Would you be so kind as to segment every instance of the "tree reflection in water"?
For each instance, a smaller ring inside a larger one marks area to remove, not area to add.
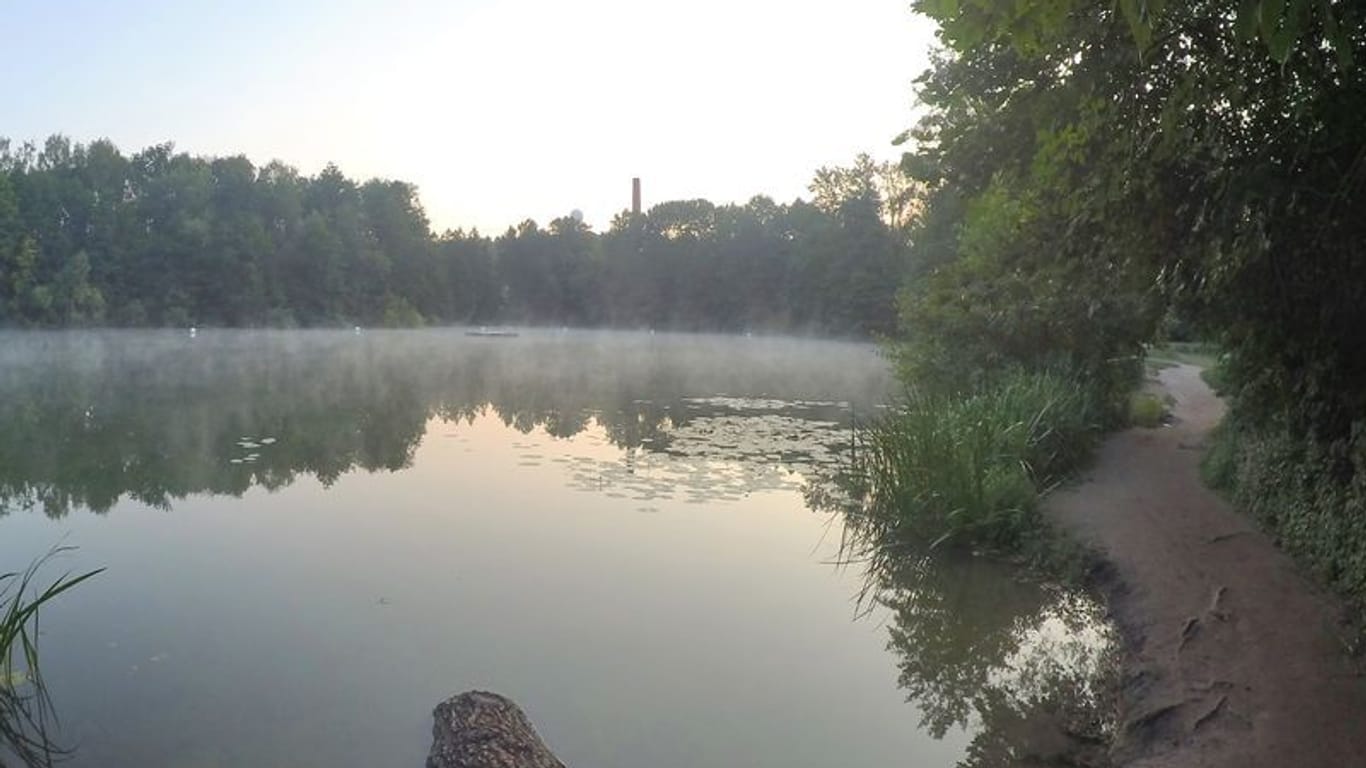
[[[527,333],[516,339],[469,339],[457,330],[402,332],[201,332],[194,339],[178,333],[0,333],[0,510],[34,507],[55,518],[82,507],[103,514],[124,497],[162,508],[190,494],[240,495],[256,485],[273,491],[307,475],[329,485],[349,470],[394,471],[409,466],[433,416],[460,424],[490,415],[525,434],[541,428],[554,437],[570,437],[595,424],[612,444],[628,450],[685,455],[690,449],[673,445],[691,424],[720,417],[761,414],[829,427],[848,419],[842,403],[800,401],[814,393],[877,402],[886,391],[886,377],[868,345],[791,340],[609,333]],[[740,439],[719,447],[752,463],[767,458],[770,446]],[[763,394],[773,401],[713,401],[716,392]]]
[[[921,726],[939,739],[953,729],[967,729],[972,739],[959,768],[1000,768],[1024,766],[1105,766],[1114,725],[1114,694],[1117,683],[1117,640],[1100,603],[1082,591],[1036,580],[1016,566],[969,553],[934,548],[906,538],[892,526],[871,524],[847,477],[827,474],[822,482],[808,484],[807,501],[813,508],[844,513],[847,522],[844,549],[848,561],[868,568],[863,603],[880,605],[890,611],[889,648],[897,655],[899,685],[921,712]]]
[[[704,501],[798,483],[802,467],[833,460],[848,426],[848,398],[881,401],[889,383],[885,367],[870,345],[792,340],[607,333],[528,332],[515,339],[470,339],[457,329],[401,332],[200,332],[4,333],[0,331],[0,512],[29,508],[56,519],[83,510],[104,514],[126,500],[166,509],[187,495],[240,495],[254,487],[273,491],[308,476],[328,486],[349,471],[389,472],[407,468],[426,435],[459,433],[465,424],[491,419],[524,433],[541,430],[557,439],[585,432],[622,450],[578,452],[566,476],[571,486],[649,500],[669,493]],[[0,690],[0,728],[42,726],[17,707],[42,703],[15,686]],[[0,766],[7,760],[0,730]]]
[[[241,494],[255,486],[276,490],[305,475],[329,485],[349,470],[392,471],[408,467],[433,417],[457,424],[491,416],[524,433],[539,429],[566,438],[594,426],[626,455],[614,463],[591,459],[573,467],[570,483],[585,487],[606,482],[639,497],[680,492],[690,499],[725,498],[805,478],[810,507],[844,514],[870,569],[867,596],[890,610],[890,646],[897,655],[900,685],[922,713],[924,727],[937,736],[965,727],[973,734],[963,767],[1103,764],[1110,725],[1105,704],[1114,643],[1096,603],[1073,591],[1022,580],[1011,566],[921,547],[865,525],[829,481],[848,447],[849,399],[864,414],[888,391],[888,379],[869,375],[869,348],[835,343],[607,334],[526,334],[514,340],[467,339],[457,331],[363,333],[199,333],[0,334],[0,510],[34,507],[55,518],[83,508],[103,513],[125,497],[162,508],[189,494]]]

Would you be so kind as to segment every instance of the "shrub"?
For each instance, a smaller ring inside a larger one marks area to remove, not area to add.
[[[1224,364],[1221,359],[1213,365],[1206,367],[1200,373],[1201,379],[1218,395],[1224,395],[1230,392],[1230,383],[1228,373]]]
[[[1227,494],[1234,505],[1245,511],[1276,536],[1283,547],[1331,587],[1360,607],[1366,606],[1366,545],[1366,441],[1366,421],[1352,425],[1351,438],[1332,442],[1308,441],[1277,422],[1252,424],[1234,413],[1220,426],[1202,463],[1205,482]]]

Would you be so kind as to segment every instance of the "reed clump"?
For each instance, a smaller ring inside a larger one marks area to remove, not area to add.
[[[55,717],[39,665],[38,643],[40,609],[64,593],[100,573],[103,568],[78,575],[66,573],[44,588],[37,588],[38,574],[44,565],[73,548],[56,547],[22,571],[0,573],[0,768],[5,768],[7,755],[26,767],[49,766],[66,753],[52,744],[48,728]]]
[[[861,487],[859,507],[852,522],[860,535],[907,536],[937,546],[947,545],[1015,552],[1042,528],[1038,499],[1089,457],[1104,424],[1104,411],[1091,390],[1076,378],[1059,372],[1012,372],[971,393],[939,394],[908,388],[892,412],[864,432],[854,468]]]

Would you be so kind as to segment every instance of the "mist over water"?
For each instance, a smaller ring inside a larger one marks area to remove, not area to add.
[[[872,346],[831,342],[603,332],[527,332],[515,339],[469,338],[457,330],[340,332],[60,333],[0,334],[0,417],[9,428],[0,441],[0,490],[11,504],[41,504],[49,515],[62,515],[71,504],[105,510],[124,494],[161,506],[190,492],[239,493],[256,483],[276,488],[302,473],[329,483],[350,469],[398,470],[409,464],[431,417],[470,423],[487,413],[525,433],[540,428],[557,437],[570,437],[593,423],[605,430],[615,446],[662,450],[677,437],[671,431],[704,414],[799,411],[804,418],[845,420],[861,408],[867,413],[886,397],[889,379]],[[743,453],[758,446],[735,443],[732,450]]]
[[[988,565],[924,561],[878,586],[878,601],[860,605],[864,573],[839,567],[840,512],[809,509],[806,499],[847,464],[851,423],[876,417],[892,386],[887,364],[872,345],[786,339],[605,332],[525,331],[515,338],[474,338],[455,328],[421,331],[0,333],[0,559],[7,571],[61,541],[81,547],[62,567],[109,569],[43,614],[44,665],[76,766],[421,765],[428,745],[432,705],[461,689],[491,688],[521,703],[554,750],[570,765],[620,766],[953,764],[1002,741],[998,730],[1025,717],[1041,684],[1029,654],[1094,625],[1072,596],[1014,582]],[[1103,642],[1080,635],[1083,667]]]

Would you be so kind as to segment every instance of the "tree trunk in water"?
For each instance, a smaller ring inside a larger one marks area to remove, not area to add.
[[[457,695],[438,705],[434,711],[434,741],[426,764],[427,768],[566,768],[544,744],[523,712],[511,700],[496,694],[479,691],[471,691]]]

